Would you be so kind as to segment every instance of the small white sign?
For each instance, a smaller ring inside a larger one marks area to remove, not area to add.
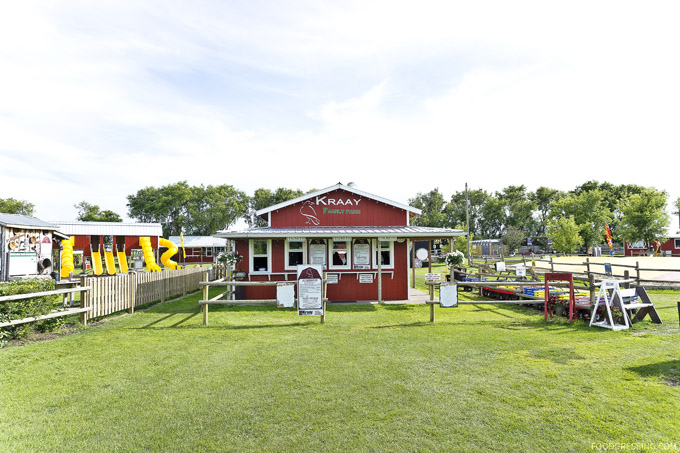
[[[359,283],[373,283],[373,274],[359,274]]]
[[[497,262],[496,263],[496,271],[499,272],[504,272],[506,271],[506,267],[505,262],[501,261]]]
[[[327,274],[326,276],[327,284],[337,284],[339,280],[339,275],[337,274]]]
[[[398,239],[395,237],[379,237],[378,240],[382,242],[394,242]]]
[[[437,273],[426,273],[425,276],[425,280],[428,281],[441,281],[441,274]]]
[[[518,277],[526,277],[526,267],[523,265],[517,265],[515,268],[515,275]]]
[[[444,308],[458,307],[457,288],[457,284],[442,283],[440,286],[440,306]]]
[[[277,307],[281,308],[293,308],[295,305],[295,284],[291,282],[292,283],[277,285],[276,290]]]

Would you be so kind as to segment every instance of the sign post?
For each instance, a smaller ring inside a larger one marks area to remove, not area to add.
[[[321,316],[323,320],[325,310],[323,298],[323,268],[319,265],[298,265],[297,271],[298,293],[298,316]]]

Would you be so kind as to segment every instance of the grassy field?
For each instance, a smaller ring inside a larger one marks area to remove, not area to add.
[[[588,327],[582,323],[544,322],[541,313],[527,308],[481,305],[437,310],[437,323],[429,323],[429,308],[424,305],[330,305],[325,323],[271,307],[211,307],[210,326],[203,326],[197,306],[198,294],[84,329],[77,334],[0,351],[0,451],[333,451],[496,450],[519,451],[570,451],[603,450],[651,451],[680,449],[680,335],[676,305],[680,292],[652,292],[665,325],[657,326],[645,321],[622,333]]]

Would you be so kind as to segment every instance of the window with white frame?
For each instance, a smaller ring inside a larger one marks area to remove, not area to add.
[[[680,249],[680,239],[677,238],[675,239],[674,240],[675,249]]]
[[[321,265],[325,269],[327,268],[326,253],[326,241],[323,239],[314,239],[309,241],[309,257],[308,264],[313,265]]]
[[[250,272],[269,272],[271,269],[271,240],[250,240]]]
[[[329,244],[329,253],[330,269],[346,269],[350,268],[350,240],[331,240]]]
[[[371,244],[369,239],[355,239],[352,246],[353,250],[352,260],[353,268],[356,269],[370,269],[371,265]]]
[[[304,240],[285,240],[285,270],[293,270],[297,269],[297,265],[306,264],[306,257],[307,253]]]
[[[378,259],[381,259],[381,268],[394,269],[394,241],[383,241],[375,240],[375,251],[373,267],[376,268],[378,267]]]

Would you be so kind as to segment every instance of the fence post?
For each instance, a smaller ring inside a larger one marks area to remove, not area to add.
[[[640,275],[640,270],[639,261],[636,261],[636,274],[637,286],[640,286],[641,282]]]
[[[208,304],[203,304],[203,323],[204,325],[208,325]],[[203,300],[206,301],[209,299],[209,288],[206,284],[203,288]],[[209,280],[209,273],[206,271],[204,271],[203,282],[207,283]]]
[[[552,256],[549,256],[550,260],[550,263],[551,273],[554,273],[554,265]]]
[[[590,265],[589,257],[586,257],[586,263],[587,273],[589,276],[591,272]]]
[[[85,308],[91,306],[89,299],[92,291],[92,287],[89,291],[80,291],[80,304],[81,308]],[[80,316],[81,323],[85,326],[87,325],[88,316],[88,312],[82,312]],[[80,286],[83,287],[87,286],[87,277],[80,277]]]
[[[136,293],[135,289],[136,273],[130,272],[128,274],[129,296],[130,302],[129,313],[132,314],[134,313],[135,303],[135,295]]]
[[[589,285],[590,301],[591,306],[595,306],[595,292],[594,275],[591,273],[589,273],[588,276]]]

